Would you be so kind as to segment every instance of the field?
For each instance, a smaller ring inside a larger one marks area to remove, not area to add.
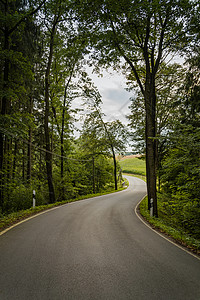
[[[135,174],[140,175],[146,175],[146,171],[145,160],[137,157],[129,157],[127,156],[123,158],[118,160],[119,163],[121,168],[122,168],[123,173]]]

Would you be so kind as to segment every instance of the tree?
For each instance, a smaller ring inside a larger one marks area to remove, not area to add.
[[[98,136],[98,140],[100,144],[104,149],[107,153],[109,148],[113,159],[114,169],[114,174],[115,190],[117,190],[117,168],[116,155],[116,151],[121,152],[125,151],[127,138],[127,131],[124,125],[118,120],[110,122],[103,121],[103,114],[100,108],[101,100],[101,96],[97,90],[94,87],[88,79],[87,85],[85,85],[83,94],[86,100],[87,106],[88,104],[91,110],[94,112],[89,114],[86,120],[88,125],[87,125],[89,130],[94,136]]]
[[[191,56],[187,62],[187,70],[184,81],[178,90],[177,96],[174,105],[174,109],[176,112],[176,117],[171,122],[171,129],[167,136],[168,146],[163,161],[163,167],[161,179],[163,198],[165,199],[164,204],[167,213],[173,216],[174,221],[176,221],[176,226],[182,228],[196,238],[200,237],[199,223],[200,213],[199,205],[200,203],[200,173],[199,173],[200,157],[200,84],[199,80],[200,76],[200,57],[198,49],[196,47],[196,52]]]
[[[59,50],[59,46],[67,47],[66,42],[59,40],[60,36],[65,37],[62,33],[66,30],[69,33],[68,27],[73,31],[73,23],[71,15],[70,1],[63,1],[58,0],[47,3],[44,11],[46,26],[44,30],[48,32],[47,39],[47,58],[45,76],[45,91],[44,95],[45,105],[44,128],[45,132],[46,154],[46,165],[47,175],[49,190],[49,197],[50,203],[55,202],[55,194],[53,182],[52,163],[52,153],[51,148],[49,127],[50,107],[50,93],[52,82],[51,84],[52,70],[52,65],[55,59],[56,63],[56,58],[54,55],[55,46],[57,46],[57,50]],[[66,97],[68,82],[65,83],[64,106],[62,114],[62,125],[60,133],[61,137],[61,158],[63,155],[63,140],[64,124]],[[72,60],[70,56],[71,64],[71,70],[69,75],[70,81],[72,76],[74,62],[73,64]],[[63,159],[61,162],[61,167],[63,170]],[[55,117],[55,110],[54,115]]]
[[[53,65],[52,64],[51,80],[52,82],[50,91],[51,105],[57,128],[57,132],[59,136],[60,142],[60,168],[61,182],[63,182],[62,195],[63,200],[65,197],[64,178],[64,174],[67,170],[64,169],[64,156],[68,155],[70,151],[70,138],[72,131],[73,126],[72,124],[74,120],[73,115],[77,113],[77,109],[73,110],[71,107],[73,100],[77,97],[80,92],[80,89],[77,83],[77,77],[81,77],[81,74],[83,66],[83,55],[85,51],[85,43],[81,37],[77,33],[70,25],[70,28],[65,28],[62,36],[57,37],[57,42],[55,46]]]
[[[90,31],[92,45],[96,51],[94,55],[99,59],[101,65],[118,65],[126,63],[124,67],[127,77],[130,72],[137,83],[144,98],[145,108],[145,129],[146,151],[147,185],[148,195],[149,206],[152,197],[154,201],[154,213],[157,217],[156,175],[157,136],[156,115],[156,76],[163,61],[170,54],[182,49],[188,43],[187,28],[187,18],[191,15],[192,7],[189,1],[182,2],[172,1],[125,1],[108,1],[103,2],[97,1],[84,1],[83,3],[87,5],[87,11],[83,11],[79,10],[80,17],[84,31],[87,25]]]
[[[29,24],[33,25],[31,29],[32,30],[34,26],[31,18],[36,15],[46,0],[40,2],[39,4],[33,2],[28,5],[20,1],[9,1],[5,0],[0,2],[0,31],[2,32],[1,39],[1,58],[2,58],[0,66],[2,72],[0,80],[1,88],[0,102],[1,112],[0,110],[1,118],[0,145],[0,207],[3,207],[4,198],[5,176],[6,169],[9,165],[11,171],[11,165],[10,154],[12,150],[12,140],[5,134],[5,130],[12,130],[12,127],[16,127],[20,120],[19,113],[23,105],[19,104],[19,100],[26,98],[28,93],[27,85],[28,79],[32,82],[31,70],[28,58],[30,56],[27,50],[26,38],[26,30]],[[13,166],[14,170],[16,166],[16,161],[14,159]],[[15,154],[17,151],[17,147],[15,144]],[[23,42],[20,46],[21,39]],[[16,113],[16,108],[18,109]]]
[[[59,21],[60,23],[61,15],[61,5],[62,4],[58,3],[58,7],[55,3],[55,11],[53,16],[53,20],[51,26],[50,32],[49,49],[45,74],[45,106],[44,127],[45,131],[46,151],[46,167],[47,175],[49,190],[49,197],[50,203],[54,203],[55,201],[55,193],[53,184],[52,171],[52,156],[50,143],[49,126],[49,122],[50,106],[49,102],[50,82],[50,76],[51,68],[53,57],[54,42],[57,28]]]
[[[156,106],[156,114],[157,136],[157,158],[156,165],[158,180],[158,188],[160,191],[160,177],[162,165],[162,160],[166,150],[167,135],[173,126],[173,122],[178,118],[179,113],[176,107],[176,103],[180,93],[179,87],[183,84],[185,69],[176,63],[167,65],[163,63],[160,70],[157,74],[156,79],[156,93],[157,97]],[[139,90],[135,97],[132,98],[130,107],[131,113],[127,117],[130,121],[129,125],[132,130],[132,139],[134,142],[134,151],[138,150],[142,153],[145,153],[145,103],[140,91]],[[131,79],[130,82],[129,90],[134,90],[133,84]]]

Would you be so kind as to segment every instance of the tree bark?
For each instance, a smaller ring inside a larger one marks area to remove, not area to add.
[[[32,162],[32,149],[31,145],[32,141],[32,129],[30,125],[29,130],[29,139],[27,155],[27,182],[29,183],[31,182],[31,178]],[[30,107],[29,111],[30,115],[32,115],[33,105],[33,100],[31,95],[30,100]]]
[[[25,143],[23,142],[22,157],[22,177],[24,183],[25,181]]]
[[[113,158],[114,168],[114,177],[115,189],[116,191],[118,187],[117,184],[117,166],[115,154],[114,149],[112,143],[111,144],[112,154]]]
[[[13,170],[12,172],[13,176],[12,174],[13,181],[15,179],[16,169],[17,153],[18,147],[18,143],[16,140],[14,144],[14,148],[13,163]]]
[[[53,184],[52,167],[52,156],[50,139],[49,128],[49,121],[50,107],[49,98],[50,78],[50,72],[53,56],[54,39],[56,31],[56,26],[58,21],[58,17],[56,16],[55,15],[54,19],[51,33],[49,49],[49,54],[46,72],[45,73],[45,107],[44,128],[45,132],[46,152],[46,166],[47,176],[49,191],[49,202],[54,204],[55,200],[55,193]]]
[[[61,146],[61,172],[62,190],[62,197],[64,200],[65,196],[65,191],[63,179],[64,175],[64,138],[65,120],[66,105],[67,97],[67,92],[69,85],[71,81],[74,70],[75,64],[72,67],[69,78],[65,86],[64,93],[64,98],[62,114],[62,120],[60,136]]]
[[[157,156],[156,125],[156,102],[155,85],[154,78],[152,78],[151,74],[148,74],[147,77],[144,96],[145,100],[146,123],[145,131],[146,143],[146,169],[147,183],[148,203],[148,207],[150,210],[150,202],[153,198],[153,215],[157,217],[158,216],[157,207],[157,202],[156,179],[156,168]]]
[[[95,159],[93,156],[92,159],[93,173],[92,179],[93,185],[93,193],[95,194],[96,193],[95,184]]]

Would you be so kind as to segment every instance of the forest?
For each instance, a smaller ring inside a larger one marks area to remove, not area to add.
[[[36,190],[37,206],[75,198],[78,196],[118,189],[121,183],[120,168],[115,155],[125,152],[127,143],[131,144],[134,152],[144,154],[146,165],[146,175],[148,199],[148,210],[152,198],[154,217],[158,216],[158,200],[162,198],[163,213],[174,218],[187,232],[200,239],[200,24],[200,6],[198,1],[180,0],[123,0],[119,1],[107,0],[32,0],[0,0],[0,7],[0,135],[0,216],[32,207],[32,192]],[[102,110],[102,97],[87,73],[88,65],[99,75],[103,69],[113,69],[124,76],[131,96],[130,112],[127,116],[129,126],[125,125],[119,120],[106,122]],[[83,126],[77,130],[76,123],[81,119]],[[80,101],[78,107],[73,105],[75,99]]]

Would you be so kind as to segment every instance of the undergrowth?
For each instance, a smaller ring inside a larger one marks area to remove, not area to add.
[[[121,184],[117,191],[113,190],[108,190],[100,193],[84,195],[78,197],[74,199],[71,199],[63,201],[56,202],[52,204],[42,205],[29,208],[30,209],[23,210],[9,214],[4,216],[2,215],[0,218],[0,231],[2,231],[7,228],[23,220],[41,212],[58,206],[73,202],[90,198],[104,195],[109,194],[116,192],[121,191],[127,188],[128,184],[128,180],[124,179],[126,185],[124,188]]]
[[[146,196],[141,202],[139,206],[140,213],[144,218],[146,220],[150,223],[152,227],[166,234],[180,244],[186,247],[195,253],[199,255],[200,255],[200,240],[193,237],[192,234],[188,234],[188,233],[184,231],[184,229],[177,225],[177,226],[171,222],[169,220],[169,216],[165,216],[165,215],[162,210],[161,212],[161,207],[162,205],[160,201],[158,201],[158,213],[159,217],[158,218],[154,217],[150,217],[149,211],[148,208],[148,200]]]

